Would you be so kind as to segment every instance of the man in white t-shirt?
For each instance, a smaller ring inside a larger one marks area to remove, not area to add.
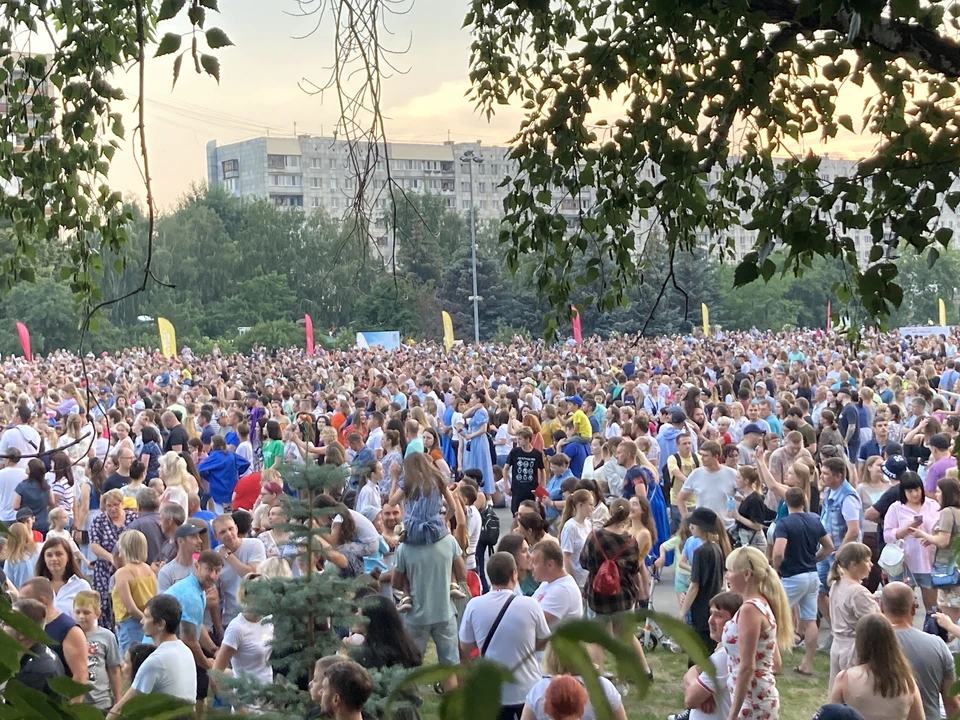
[[[518,580],[516,563],[511,553],[497,552],[485,564],[492,591],[469,601],[464,612],[459,633],[461,663],[469,662],[472,652],[479,648],[485,657],[511,669],[514,682],[502,685],[500,720],[520,720],[527,693],[542,677],[535,651],[543,649],[549,639],[550,633],[544,613],[539,603],[533,598],[514,595],[514,588]]]
[[[736,470],[722,464],[722,450],[719,444],[712,440],[701,444],[700,451],[702,465],[689,474],[677,498],[677,505],[682,517],[691,512],[686,503],[688,498],[695,495],[697,507],[706,507],[712,510],[723,519],[728,528],[732,528],[735,522],[734,518],[727,516],[727,501],[736,494]]]
[[[468,535],[468,545],[464,557],[467,570],[477,570],[477,562],[476,553],[482,527],[482,521],[479,511],[475,506],[478,496],[477,488],[471,483],[464,481],[457,486],[457,493],[462,503],[466,519]],[[481,571],[481,580],[483,576]]]
[[[551,630],[565,620],[582,618],[583,612],[583,603],[581,590],[576,581],[564,568],[562,551],[556,542],[545,540],[535,545],[531,553],[531,569],[534,579],[541,583],[532,596],[540,605]]]
[[[683,678],[685,712],[669,716],[669,720],[725,720],[729,715],[731,699],[727,684],[727,653],[721,646],[709,659],[714,668],[715,679],[706,671],[694,666],[689,669]],[[720,643],[724,625],[732,618],[743,602],[740,596],[730,592],[722,592],[711,598],[709,624],[711,638]]]
[[[217,550],[224,559],[224,565],[219,577],[219,585],[222,602],[222,621],[225,627],[240,611],[237,596],[242,579],[248,574],[256,572],[260,563],[266,561],[266,550],[262,541],[257,538],[241,538],[238,533],[237,526],[231,515],[224,514],[219,516],[212,521],[215,536],[220,543]]]
[[[16,520],[17,511],[12,508],[16,488],[26,477],[24,470],[19,467],[20,453],[16,448],[11,447],[0,459],[0,501],[0,522],[10,523]]]
[[[143,626],[145,634],[152,639],[157,649],[145,660],[137,672],[129,689],[106,717],[110,720],[119,720],[124,704],[137,695],[154,693],[168,695],[192,703],[197,701],[197,674],[193,655],[190,650],[177,636],[181,619],[181,606],[178,600],[170,595],[162,594],[153,597],[147,603],[143,612]]]
[[[27,407],[19,406],[12,426],[0,435],[0,455],[6,454],[10,449],[17,449],[22,457],[18,462],[19,467],[25,469],[28,463],[29,457],[34,456],[40,452],[41,439],[39,433],[29,424],[32,416],[31,412]]]

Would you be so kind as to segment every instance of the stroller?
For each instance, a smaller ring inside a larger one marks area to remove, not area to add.
[[[674,653],[681,653],[681,648],[676,643],[665,635],[653,619],[648,616],[645,620],[644,628],[638,637],[645,651],[653,651],[659,645]],[[647,611],[654,611],[653,597],[655,587],[660,583],[660,571],[653,568],[652,556],[648,556],[646,564],[651,570],[651,587],[650,596],[647,606]]]

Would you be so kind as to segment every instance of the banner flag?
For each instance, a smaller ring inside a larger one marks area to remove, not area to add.
[[[28,362],[32,360],[30,339],[28,330],[22,322],[16,322],[16,325],[20,341],[25,357]]]
[[[453,326],[451,317],[447,311],[442,311],[442,320],[445,350],[449,352],[455,342]]]
[[[573,329],[573,337],[576,344],[582,344],[582,335],[580,315],[575,306],[571,306],[573,313],[572,323]]]
[[[315,351],[313,325],[312,320],[309,314],[304,315],[306,335],[306,354],[312,356]]]
[[[709,310],[707,305],[703,302],[701,305],[702,316],[703,330],[705,336],[709,336],[710,332]]]
[[[164,357],[169,358],[175,357],[177,353],[176,335],[174,327],[166,318],[157,318],[161,349],[161,353]]]

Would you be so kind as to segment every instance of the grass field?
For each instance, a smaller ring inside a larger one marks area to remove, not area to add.
[[[661,720],[683,708],[682,678],[687,666],[686,656],[672,654],[659,649],[647,655],[655,680],[644,696],[632,686],[624,700],[628,720]],[[800,676],[793,669],[801,658],[800,652],[784,658],[784,669],[776,680],[781,700],[780,720],[810,720],[815,710],[827,702],[826,691],[829,666],[829,656],[818,653],[815,662],[815,673],[813,677]],[[421,709],[422,720],[438,720],[439,695],[429,688],[422,688],[423,705]],[[428,662],[434,662],[435,658],[428,657]]]

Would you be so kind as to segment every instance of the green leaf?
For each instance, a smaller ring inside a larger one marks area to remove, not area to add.
[[[202,29],[205,21],[205,9],[199,5],[193,5],[188,11],[188,17],[191,23],[198,28]]]
[[[212,55],[202,54],[200,57],[200,63],[203,69],[210,75],[214,77],[219,84],[220,76],[220,67],[219,60]]]
[[[180,72],[184,53],[180,53],[176,58],[173,65],[173,76],[172,87],[175,87],[177,81],[179,77]]]
[[[163,0],[158,15],[158,21],[162,21],[172,19],[181,11],[187,0]]]
[[[850,132],[854,132],[853,124],[852,119],[848,114],[842,114],[837,119],[838,124],[839,124]]]
[[[123,713],[124,717],[148,717],[152,720],[171,720],[189,717],[193,714],[195,707],[192,703],[187,703],[168,695],[152,694],[138,694],[125,703]]]
[[[234,44],[222,29],[213,27],[207,30],[205,34],[206,40],[209,47],[215,49],[228,46],[232,46]]]
[[[200,0],[200,5],[206,8],[215,11],[219,13],[218,0]]]
[[[464,707],[464,717],[468,720],[487,720],[495,715],[500,707],[501,688],[504,683],[513,680],[510,672],[507,668],[486,660],[482,659],[469,663],[469,671],[462,688]]]
[[[53,640],[49,637],[41,627],[33,622],[22,613],[16,612],[6,603],[1,603],[5,606],[0,609],[0,619],[4,623],[18,632],[36,642],[42,643],[46,645],[53,644]],[[68,270],[67,278],[69,276],[70,268],[64,268]]]
[[[159,44],[154,57],[158,57],[170,54],[176,52],[180,48],[182,41],[182,37],[180,34],[171,32],[164,35]]]
[[[574,668],[583,680],[596,716],[598,720],[613,720],[613,710],[600,682],[598,671],[585,647],[579,643],[553,635],[550,641],[552,650],[558,657],[564,666]]]
[[[50,688],[64,697],[70,699],[83,695],[90,691],[91,686],[79,684],[69,677],[61,676],[49,680],[48,683]]]

